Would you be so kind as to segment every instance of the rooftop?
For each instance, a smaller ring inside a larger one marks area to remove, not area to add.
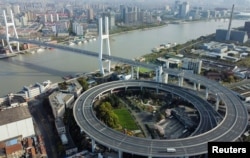
[[[31,116],[30,112],[27,106],[17,106],[19,107],[11,108],[6,110],[0,111],[0,125],[4,125],[9,123],[14,122],[25,119],[30,118]]]

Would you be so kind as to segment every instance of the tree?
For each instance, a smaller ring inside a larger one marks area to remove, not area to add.
[[[108,102],[103,102],[101,105],[97,106],[96,110],[97,112],[97,117],[102,121],[108,126],[112,128],[115,128],[119,126],[119,122],[118,117],[113,111],[111,104]]]
[[[229,76],[228,77],[228,82],[231,83],[235,81],[234,77],[235,76],[231,75]]]
[[[118,127],[119,122],[118,117],[113,111],[109,111],[109,117],[107,119],[108,126],[113,128]]]
[[[78,78],[78,81],[81,86],[82,86],[84,92],[85,91],[88,89],[88,84],[85,78],[81,77],[82,78]]]

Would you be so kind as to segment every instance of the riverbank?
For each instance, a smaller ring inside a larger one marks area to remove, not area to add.
[[[111,31],[109,36],[113,36],[123,34],[129,33],[135,31],[141,30],[142,31],[146,30],[155,29],[167,26],[169,24],[162,24],[160,25],[155,26],[151,26],[140,28],[127,28],[130,30],[122,30],[118,32],[112,33]]]
[[[16,56],[18,54],[14,54],[10,53],[8,54],[0,54],[0,59],[3,59]]]

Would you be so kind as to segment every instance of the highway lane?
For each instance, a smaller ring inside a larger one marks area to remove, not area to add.
[[[95,140],[100,143],[108,146],[115,149],[119,149],[123,151],[146,156],[150,155],[153,156],[181,156],[185,155],[187,156],[205,153],[207,152],[207,141],[214,141],[222,139],[223,141],[228,140],[232,141],[242,133],[242,131],[240,132],[236,130],[230,130],[233,132],[228,132],[229,129],[237,124],[233,121],[237,118],[233,117],[225,118],[220,124],[220,125],[209,131],[199,135],[187,138],[182,139],[170,140],[158,140],[144,139],[132,137],[125,136],[121,133],[112,130],[104,125],[96,125],[95,121],[99,121],[94,115],[92,109],[88,107],[86,110],[83,105],[92,105],[94,98],[90,96],[91,99],[87,102],[77,103],[75,107],[79,106],[85,109],[83,113],[82,118],[91,118],[88,123],[91,127],[87,127],[86,132],[91,135],[92,135]],[[128,83],[123,81],[120,84],[116,83],[107,83],[96,88],[96,90],[93,89],[87,92],[89,96],[91,94],[96,97],[100,93],[111,90],[115,88],[129,87]],[[159,86],[159,88],[169,88],[165,91],[174,91],[170,87],[160,86],[157,84],[154,85],[152,82],[138,81],[129,82],[130,86],[137,87],[143,86],[147,87],[156,88]],[[172,147],[176,148],[177,152],[172,154],[166,153],[164,152],[167,147]],[[86,124],[80,124],[85,122],[77,121],[81,127],[86,127]],[[245,123],[243,120],[244,123],[238,124],[240,128],[245,127]],[[227,124],[224,126],[220,127],[223,122],[232,122]],[[233,109],[235,110],[231,110],[233,114],[237,110]],[[86,100],[88,96],[86,97],[83,95]],[[228,104],[232,102],[229,100]],[[180,94],[184,96],[186,94]],[[196,105],[199,101],[195,103]],[[226,140],[224,137],[225,134]],[[240,110],[244,110],[244,108]],[[98,126],[98,130],[96,129]],[[95,131],[95,133],[92,132]]]

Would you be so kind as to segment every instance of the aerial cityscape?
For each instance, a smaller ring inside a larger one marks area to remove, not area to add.
[[[224,154],[225,157],[249,157],[250,127],[249,113],[250,109],[250,0],[219,0],[215,1],[201,0],[90,0],[1,0],[0,5],[0,148],[0,158],[150,158],[188,158],[209,158]]]

